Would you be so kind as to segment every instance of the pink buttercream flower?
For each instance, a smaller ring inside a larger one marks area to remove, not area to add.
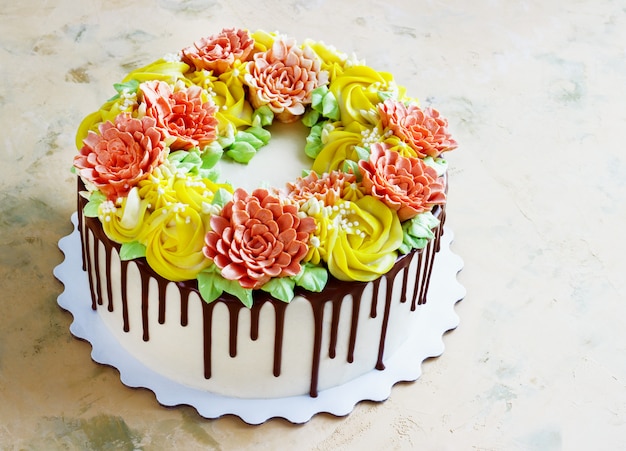
[[[420,213],[431,210],[435,204],[444,204],[446,200],[444,180],[437,177],[436,171],[424,163],[421,159],[412,157],[404,157],[395,151],[389,150],[389,145],[382,143],[373,143],[371,147],[371,154],[369,160],[359,160],[359,166],[363,176],[362,183],[366,190],[397,212],[400,221],[404,221],[413,217]]]
[[[127,195],[131,188],[150,174],[154,168],[163,162],[167,155],[162,132],[157,128],[156,120],[150,116],[139,119],[132,118],[129,113],[120,113],[115,120],[115,124],[108,121],[99,125],[99,133],[90,131],[84,140],[84,144],[78,155],[74,159],[74,164],[82,178],[92,183],[110,200],[114,201]]]
[[[229,280],[237,280],[243,288],[258,289],[274,277],[294,276],[301,271],[300,261],[304,258],[308,250],[307,243],[309,236],[315,229],[315,220],[309,217],[299,218],[296,205],[282,202],[277,196],[264,189],[256,189],[250,195],[242,188],[235,190],[233,198],[223,209],[220,215],[213,215],[210,220],[211,230],[206,235],[203,253],[221,269],[222,276]]]
[[[250,89],[250,102],[255,109],[266,104],[273,111],[277,120],[287,123],[297,120],[305,111],[305,105],[310,104],[312,91],[318,87],[328,82],[328,73],[321,70],[321,61],[309,46],[302,48],[296,45],[295,40],[279,37],[268,51],[254,54],[253,59],[247,65],[247,72],[244,77],[246,83]]]
[[[314,171],[305,177],[299,177],[293,182],[287,183],[288,197],[300,204],[305,202],[312,197],[324,203],[324,205],[335,205],[338,200],[348,197],[351,191],[355,191],[359,189],[356,182],[356,176],[351,173],[347,173],[339,171],[332,171],[320,177]]]
[[[191,46],[186,48],[181,51],[182,57],[182,61],[199,70],[209,70],[219,74],[226,72],[229,68],[233,66],[236,60],[245,61],[248,57],[254,47],[254,40],[246,30],[236,29],[224,29],[219,33],[206,38],[200,39]]]
[[[428,156],[436,158],[443,152],[457,148],[457,143],[451,136],[447,129],[448,121],[440,115],[438,111],[430,107],[423,110],[415,104],[406,105],[396,100],[389,99],[378,105],[383,127],[389,128],[394,134],[406,142],[416,152],[417,156],[422,158]]]
[[[218,121],[215,116],[218,107],[211,102],[202,102],[202,89],[198,86],[193,86],[173,92],[170,86],[162,81],[149,81],[141,84],[139,88],[146,106],[146,115],[155,118],[159,126],[164,128],[174,140],[170,145],[171,150],[189,149],[196,146],[204,147],[214,141],[217,135],[217,129]]]

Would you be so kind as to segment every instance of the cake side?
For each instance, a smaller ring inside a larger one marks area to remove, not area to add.
[[[424,248],[400,257],[390,272],[375,281],[364,283],[347,282],[331,279],[322,293],[313,293],[300,290],[289,304],[275,299],[265,292],[255,291],[253,306],[249,310],[234,297],[225,294],[210,304],[203,301],[194,281],[171,282],[156,274],[143,259],[122,262],[119,257],[120,246],[105,235],[98,219],[85,217],[81,212],[87,200],[78,195],[79,223],[85,266],[92,289],[92,307],[123,346],[142,363],[175,381],[196,388],[228,396],[258,398],[280,397],[307,394],[314,396],[321,390],[347,382],[375,368],[383,371],[385,360],[408,338],[415,315],[419,315],[418,305],[426,302],[429,278],[445,219],[444,208],[437,211],[441,224],[435,229],[435,238]]]

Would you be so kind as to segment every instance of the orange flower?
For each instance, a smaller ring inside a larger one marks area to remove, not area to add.
[[[379,111],[383,127],[388,128],[398,137],[405,141],[416,152],[416,156],[422,158],[429,156],[436,158],[443,152],[455,149],[458,143],[451,136],[447,129],[448,123],[446,119],[441,116],[438,111],[430,107],[423,110],[415,104],[406,105],[396,100],[389,99],[379,105]]]
[[[293,39],[277,38],[271,48],[267,51],[254,54],[253,59],[247,65],[247,72],[244,77],[246,83],[250,89],[250,101],[253,107],[258,108],[266,104],[273,111],[277,120],[287,123],[296,121],[305,111],[305,105],[310,104],[312,91],[318,87],[327,83],[328,79],[328,73],[321,70],[321,61],[310,47],[299,48]]]
[[[351,173],[346,173],[338,171],[332,171],[320,177],[313,171],[308,176],[297,178],[295,182],[287,182],[288,196],[295,201],[300,204],[305,202],[312,197],[320,201],[323,201],[324,205],[335,205],[338,200],[348,197],[350,192],[354,190],[358,190],[356,183],[356,176]]]
[[[143,96],[143,100],[146,104],[146,114],[156,119],[158,125],[164,128],[169,135],[175,139],[170,145],[171,150],[189,149],[196,146],[204,147],[216,139],[218,122],[215,116],[217,108],[212,102],[202,103],[202,89],[198,86],[194,86],[174,92],[168,84],[162,81],[151,81],[140,84],[140,90]]]
[[[151,173],[155,167],[162,163],[166,157],[166,151],[162,133],[156,126],[156,119],[149,117],[138,119],[133,118],[127,113],[122,113],[117,116],[114,124],[108,121],[100,124],[99,129],[100,134],[90,131],[84,140],[84,144],[78,155],[74,159],[74,164],[82,178],[92,183],[110,200],[114,201],[127,195],[131,188]]]
[[[421,159],[403,157],[398,153],[389,149],[387,144],[375,143],[371,145],[371,154],[369,160],[362,160],[358,162],[363,176],[362,183],[366,190],[397,212],[400,221],[404,221],[426,211],[430,211],[435,204],[444,204],[446,200],[444,183],[442,179],[438,178],[435,170],[424,163]]]
[[[280,199],[265,189],[256,189],[250,195],[242,188],[235,190],[233,198],[223,209],[221,215],[213,215],[210,220],[212,230],[206,234],[203,253],[221,269],[222,276],[229,280],[237,280],[243,288],[258,289],[272,278],[297,275],[301,270],[300,262],[308,251],[307,243],[310,233],[316,229],[314,219],[309,217],[299,218],[296,205],[281,203]]]
[[[182,61],[199,70],[209,70],[219,74],[226,72],[229,68],[233,66],[236,60],[245,61],[254,47],[254,41],[247,30],[234,29],[224,29],[219,33],[206,38],[200,39],[191,46],[186,48],[181,51],[182,57]]]

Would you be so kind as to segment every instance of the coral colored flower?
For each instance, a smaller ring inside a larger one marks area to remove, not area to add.
[[[297,120],[305,111],[305,105],[311,104],[311,94],[314,89],[327,83],[328,79],[328,73],[321,70],[321,62],[313,50],[309,47],[299,48],[293,39],[277,38],[268,52],[260,52],[253,55],[253,60],[247,64],[247,72],[244,77],[246,83],[249,87],[251,95],[250,102],[255,109],[267,104],[274,113],[277,120],[288,123]]]
[[[394,134],[409,144],[415,151],[417,156],[422,158],[428,156],[436,158],[443,152],[455,149],[458,143],[451,136],[447,129],[448,123],[446,119],[441,116],[438,111],[432,108],[427,108],[423,110],[415,104],[406,105],[396,100],[389,99],[379,105],[379,113],[384,127],[388,127]]]
[[[204,147],[216,139],[218,122],[215,116],[217,108],[212,102],[202,102],[202,89],[197,86],[179,90],[173,92],[170,86],[162,81],[149,81],[141,84],[139,88],[143,96],[143,100],[146,104],[146,115],[154,117],[160,127],[163,127],[170,136],[175,139],[170,145],[171,150],[189,149],[196,146]]]
[[[350,195],[353,190],[359,191],[359,189],[356,183],[356,176],[350,173],[346,173],[339,171],[332,171],[320,177],[314,171],[305,177],[298,177],[295,182],[290,182],[287,184],[288,196],[300,204],[305,202],[312,197],[324,203],[324,205],[332,205],[336,204],[338,200],[345,198],[344,194]]]
[[[290,204],[283,204],[277,196],[264,189],[256,189],[250,195],[244,189],[236,189],[232,200],[223,209],[221,215],[212,215],[210,222],[212,230],[205,235],[204,255],[213,261],[221,270],[222,276],[229,280],[237,280],[243,288],[258,289],[272,278],[297,275],[301,270],[300,262],[306,254],[309,234],[315,230],[315,222],[311,217],[299,218],[296,205]]]
[[[254,47],[254,41],[247,31],[239,29],[224,29],[219,33],[210,37],[200,39],[191,46],[186,48],[181,51],[183,61],[198,70],[209,70],[218,73],[224,73],[234,64],[236,60],[245,61]]]
[[[363,175],[362,184],[371,195],[381,200],[392,209],[397,211],[400,221],[404,221],[426,211],[430,211],[435,204],[444,204],[446,200],[444,183],[437,175],[435,170],[424,163],[421,159],[404,157],[394,151],[389,150],[387,144],[375,143],[371,145],[371,153],[369,161],[363,160],[359,161],[359,166]]]
[[[114,124],[110,122],[104,122],[99,127],[100,134],[90,131],[84,140],[84,144],[78,155],[74,159],[74,165],[78,170],[80,176],[94,185],[110,200],[115,201],[118,197],[123,197],[140,181],[148,176],[166,157],[166,150],[162,132],[157,128],[156,119],[149,117],[138,119],[133,118],[127,113],[122,113],[117,116]]]

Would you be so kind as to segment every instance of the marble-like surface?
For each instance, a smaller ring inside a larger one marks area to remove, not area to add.
[[[253,2],[238,0],[47,1],[3,2],[0,13],[0,196],[0,449],[318,449],[455,449],[506,450],[621,449],[626,441],[626,336],[624,329],[626,287],[623,231],[626,224],[626,12],[623,2],[607,0],[549,1],[360,1],[300,0]],[[448,224],[456,231],[452,249],[466,261],[459,279],[469,294],[456,308],[462,324],[445,338],[444,356],[426,362],[418,382],[397,385],[386,403],[361,403],[344,419],[321,414],[298,427],[279,419],[252,427],[233,417],[205,421],[189,407],[162,408],[148,391],[125,388],[114,369],[91,362],[89,345],[69,336],[70,315],[59,308],[55,300],[63,288],[51,271],[63,259],[56,241],[71,231],[69,217],[74,208],[74,179],[68,169],[75,151],[74,132],[81,119],[112,94],[112,84],[130,69],[227,26],[281,31],[294,37],[322,39],[345,51],[353,51],[377,69],[387,69],[426,105],[433,104],[448,116],[461,148],[448,156],[451,166]]]

